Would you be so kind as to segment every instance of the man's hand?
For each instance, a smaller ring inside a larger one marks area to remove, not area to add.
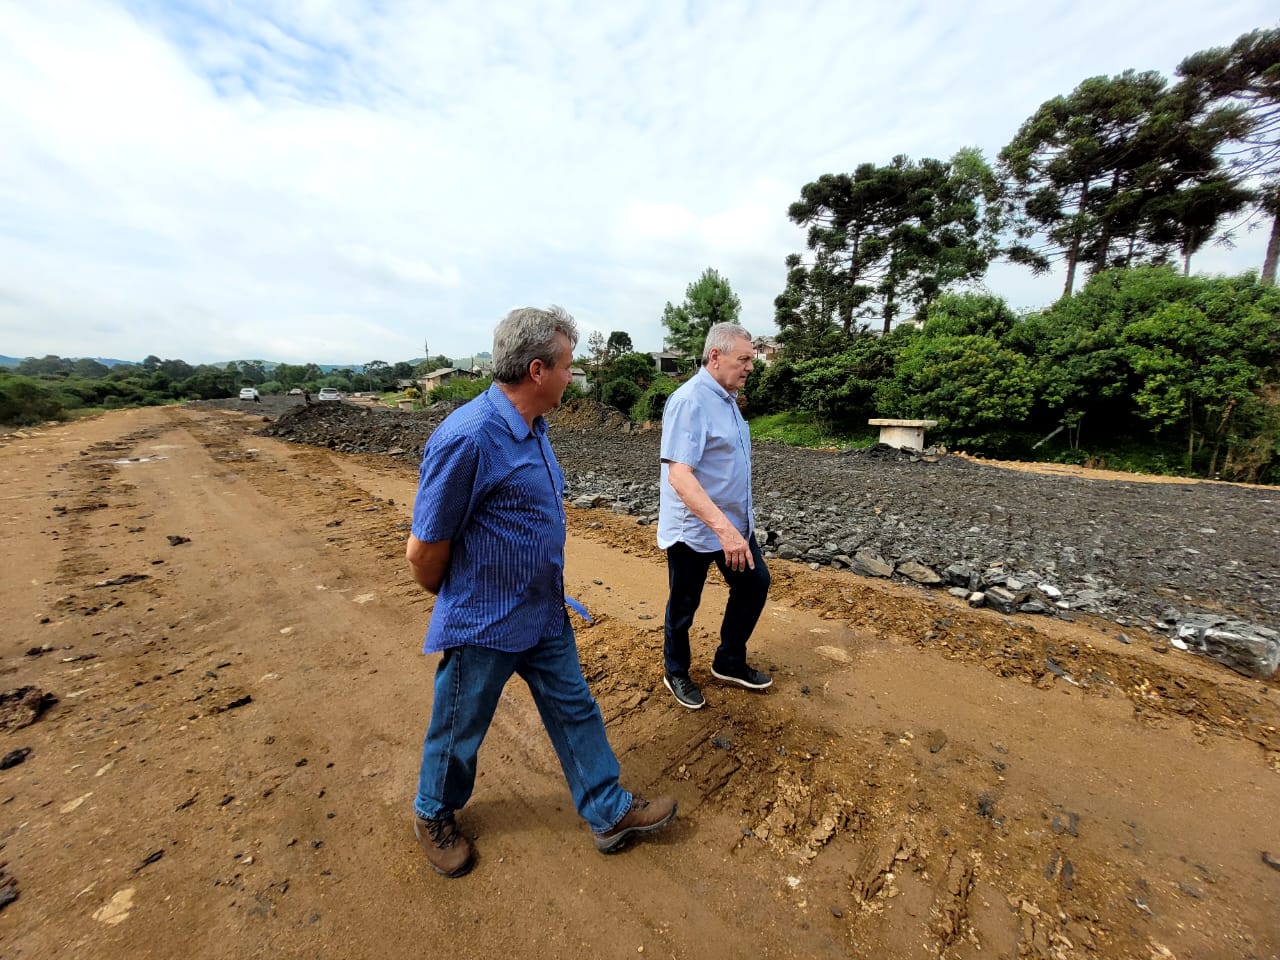
[[[748,541],[741,536],[736,529],[731,528],[729,532],[720,536],[726,563],[730,570],[740,572],[747,568],[754,569],[754,560]]]

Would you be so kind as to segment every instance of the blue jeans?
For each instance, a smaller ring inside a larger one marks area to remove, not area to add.
[[[723,550],[707,553],[696,551],[681,542],[674,543],[667,551],[670,592],[664,627],[664,666],[667,673],[688,673],[691,660],[689,634],[711,564],[715,562],[730,590],[721,627],[719,646],[714,656],[713,666],[721,671],[738,672],[747,666],[746,645],[764,608],[771,579],[755,537],[751,535],[747,538],[755,567],[733,572],[726,564]]]
[[[572,628],[567,616],[560,635],[544,637],[531,649],[515,654],[467,644],[445,650],[436,671],[432,715],[424,743],[415,810],[422,817],[437,818],[460,809],[469,801],[474,786],[477,753],[493,717],[502,690],[513,673],[520,676],[528,686],[566,778],[577,811],[596,833],[610,830],[628,813],[632,797],[619,783],[620,767],[606,736],[602,715],[583,676]]]

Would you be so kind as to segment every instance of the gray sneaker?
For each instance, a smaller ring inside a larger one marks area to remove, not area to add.
[[[720,670],[713,665],[711,673],[718,679],[739,685],[745,688],[755,690],[763,690],[772,685],[773,681],[769,675],[763,672],[747,666],[731,670]]]
[[[680,704],[689,709],[696,710],[702,708],[705,704],[705,699],[698,686],[692,681],[687,673],[669,673],[664,674],[664,684]]]

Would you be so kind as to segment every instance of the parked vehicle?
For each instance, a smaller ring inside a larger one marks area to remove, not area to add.
[[[340,393],[336,388],[330,387],[322,387],[317,396],[318,401],[340,401],[342,398]]]
[[[238,394],[241,401],[251,401],[260,402],[260,396],[255,387],[243,387]]]

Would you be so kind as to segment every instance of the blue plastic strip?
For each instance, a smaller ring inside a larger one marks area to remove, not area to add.
[[[593,619],[588,612],[586,607],[581,603],[573,598],[565,594],[564,599],[567,605],[589,623],[593,623]]]

